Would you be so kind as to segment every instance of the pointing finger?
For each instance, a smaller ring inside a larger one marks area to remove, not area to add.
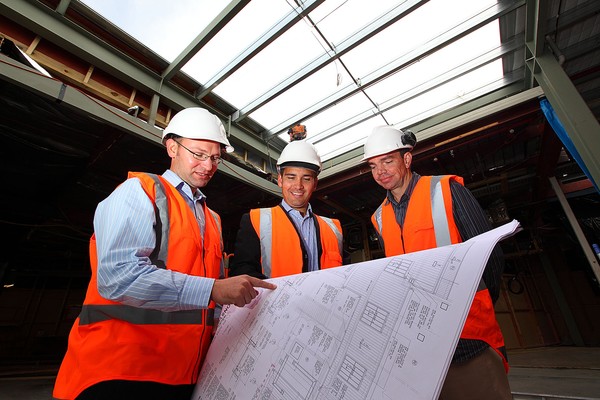
[[[251,277],[250,283],[255,287],[259,287],[272,290],[277,288],[277,285],[274,284],[257,278]]]

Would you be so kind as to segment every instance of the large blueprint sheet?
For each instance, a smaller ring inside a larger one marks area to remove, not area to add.
[[[495,244],[520,229],[518,222],[514,221],[461,244],[325,270],[273,279],[278,286],[275,291],[261,290],[259,296],[250,304],[243,308],[232,306],[224,308],[215,337],[210,348],[192,399],[215,400],[235,399],[278,400],[307,399],[330,400],[401,399],[436,399],[440,391],[457,342],[485,265]]]

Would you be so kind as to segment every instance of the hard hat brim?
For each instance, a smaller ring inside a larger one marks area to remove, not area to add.
[[[304,162],[294,161],[287,161],[289,162],[285,162],[278,166],[281,170],[287,167],[296,167],[308,169],[313,171],[317,173],[317,175],[320,171],[320,168],[317,166],[313,164]]]

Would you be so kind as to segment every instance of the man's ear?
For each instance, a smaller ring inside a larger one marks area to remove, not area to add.
[[[410,167],[412,163],[412,153],[410,152],[406,152],[404,155],[404,160],[405,166],[407,169],[410,168]]]
[[[165,146],[167,150],[167,152],[170,158],[174,158],[176,156],[178,144],[177,143],[173,138],[168,138],[166,142],[165,141]]]

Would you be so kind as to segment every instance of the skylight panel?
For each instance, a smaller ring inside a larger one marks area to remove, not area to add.
[[[278,22],[285,15],[292,10],[285,0],[253,0],[247,5],[213,38],[181,69],[202,84],[206,83],[230,62],[262,36],[267,30]]]
[[[327,0],[313,11],[309,14],[312,21],[332,45],[336,46],[347,39],[361,28],[367,25],[374,20],[383,15],[390,9],[401,6],[406,1],[388,0],[382,0],[372,1],[366,4],[364,0]]]
[[[464,21],[494,5],[495,1],[483,1],[461,0],[454,1],[438,0],[432,0],[414,11],[394,24],[343,56],[344,62],[356,78],[362,78],[396,60],[405,54],[421,46],[457,26]]]
[[[415,124],[425,119],[496,89],[504,85],[501,59],[481,67],[452,81],[447,84],[416,97],[389,110],[383,114],[390,123],[402,128]]]
[[[216,94],[229,101],[237,108],[242,108],[260,95],[264,93],[304,66],[323,52],[322,46],[306,23],[299,22],[269,45],[257,55],[213,90]]]
[[[309,141],[314,142],[325,160],[361,146],[373,127],[387,123],[405,127],[506,84],[502,74],[499,27],[497,19],[453,42],[454,35],[464,34],[494,14],[497,2],[492,0],[430,0],[372,37],[366,33],[407,6],[417,4],[416,0],[406,1],[382,0],[367,4],[361,0],[328,0],[311,11],[308,17],[296,23],[221,81],[215,79],[265,38],[275,33],[298,4],[285,0],[252,0],[181,69],[210,90],[272,132],[287,141],[287,128],[296,121],[307,125]],[[136,18],[132,2],[84,0],[90,6],[140,41],[170,61],[176,58],[189,44],[223,9],[221,2],[183,0],[175,7],[167,7],[155,0],[145,1],[143,18]],[[324,64],[312,65],[314,61],[336,56],[336,49],[341,53],[340,59]],[[298,82],[308,65],[320,68]],[[352,43],[362,36],[368,39],[352,48]]]
[[[415,88],[425,83],[433,81],[437,77],[462,65],[501,45],[500,44],[498,21],[496,20],[428,56],[405,68],[384,80],[366,89],[369,96],[378,104],[382,104]],[[502,76],[502,71],[497,71],[497,75],[490,78],[495,79]]]
[[[412,100],[384,112],[382,116],[374,117],[315,143],[323,161],[331,159],[363,145],[374,126],[389,124],[401,128],[409,127],[427,118],[506,85],[501,75],[502,65],[501,60],[497,60],[457,79],[450,84],[436,89],[419,96]],[[310,136],[306,139],[310,141]]]
[[[226,4],[225,2],[206,0],[179,0],[173,3],[166,3],[162,0],[126,1],[119,0],[81,0],[86,5],[156,53],[171,63],[188,45],[222,10]]]
[[[300,122],[307,126],[308,135],[307,140],[313,143],[320,140],[326,136],[336,133],[348,127],[357,122],[356,117],[362,115],[364,119],[371,117],[375,114],[372,103],[360,92],[312,117],[306,119]],[[369,111],[364,113],[365,109]]]
[[[309,108],[322,99],[339,90],[341,86],[353,85],[352,81],[345,71],[334,62],[329,64],[298,84],[292,87],[260,108],[249,116],[271,130],[278,124],[284,121],[291,119],[299,113]]]
[[[375,116],[342,132],[323,141],[316,143],[315,145],[323,161],[329,160],[346,152],[359,147],[363,145],[367,137],[371,132],[374,127],[386,124],[381,116]]]
[[[314,131],[313,139],[318,145],[328,149],[325,157],[333,157],[362,144],[369,131],[362,130],[363,137],[353,126],[379,110],[384,111],[383,116],[388,123],[404,127],[473,98],[481,93],[482,88],[489,89],[503,85],[501,61],[499,60],[478,68],[474,61],[484,54],[500,46],[498,22],[496,20],[445,47],[371,86],[364,88],[369,100],[363,103],[366,107],[361,111],[353,110],[355,114],[336,127]],[[362,52],[350,51],[350,55],[362,54],[356,63],[348,62],[348,55],[342,56],[342,60],[359,83],[361,76],[368,77],[367,81],[378,75],[377,69],[397,60],[388,57],[384,64],[373,65],[372,60],[381,59],[382,50],[373,38],[359,46]],[[448,18],[451,22],[441,23],[433,29],[432,40],[437,32],[446,32],[461,24],[465,19],[489,8],[491,3],[484,4],[478,3],[476,8],[470,7],[460,8],[461,17],[456,19]],[[477,70],[471,72],[467,69],[454,73],[458,75],[450,81],[430,84],[428,88],[425,84],[440,76],[450,76],[447,72],[470,62],[469,68]],[[407,21],[403,19],[375,37],[384,37],[386,33],[393,32],[395,36],[404,29],[407,37],[415,30],[410,24],[400,27]],[[400,53],[389,52],[398,58],[413,49],[414,43],[403,47]],[[406,101],[394,99],[413,89]],[[336,111],[343,110],[347,99],[336,105]],[[424,93],[418,93],[419,84],[425,86]],[[346,131],[342,128],[344,124],[351,126]],[[359,93],[355,98],[367,98]],[[355,74],[356,71],[364,71],[364,75],[360,73]],[[368,56],[363,52],[369,48]],[[483,60],[484,65],[490,60]],[[421,39],[427,41],[427,37]]]

